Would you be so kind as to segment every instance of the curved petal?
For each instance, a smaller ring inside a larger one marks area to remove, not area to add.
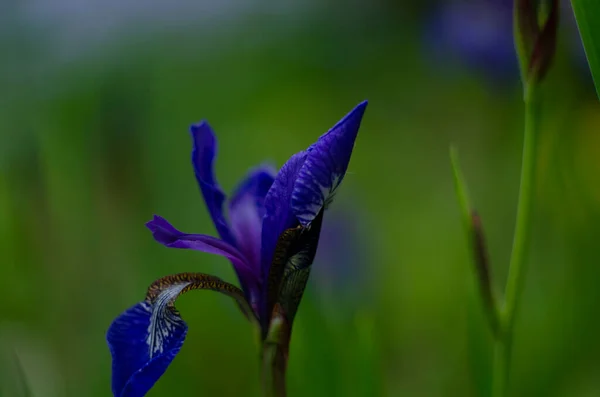
[[[258,286],[259,278],[260,274],[249,265],[243,255],[233,246],[224,241],[211,236],[199,234],[187,234],[180,231],[173,227],[166,219],[155,215],[152,221],[149,221],[146,225],[151,231],[155,240],[164,245],[171,248],[190,249],[223,256],[230,260],[235,270],[241,285],[246,294],[248,299],[254,302],[259,297]]]
[[[282,167],[279,172],[264,201],[265,213],[262,226],[261,259],[262,281],[266,284],[278,240],[281,234],[286,230],[294,227],[298,225],[298,221],[292,212],[291,205],[291,200],[294,183],[301,168],[305,161],[307,153],[303,151],[292,156]],[[266,304],[267,288],[263,288],[263,310],[266,311]],[[268,318],[267,313],[263,312],[261,318]]]
[[[193,289],[206,289],[218,291],[234,298],[246,316],[256,324],[256,318],[241,290],[216,277],[198,273],[184,273],[166,277],[158,280],[149,287],[145,301],[134,305],[114,320],[107,332],[107,340],[112,357],[112,390],[115,397],[139,397],[145,395],[165,371],[181,348],[187,333],[187,326],[173,305],[179,295]]]
[[[315,218],[322,208],[332,200],[336,190],[345,175],[362,118],[367,105],[367,100],[357,106],[331,129],[323,135],[307,150],[308,154],[307,158],[297,177],[293,192],[291,204],[294,213],[302,225],[306,226]]]
[[[267,193],[274,181],[276,172],[274,168],[264,166],[258,168],[250,173],[237,188],[229,204],[229,217],[231,221],[231,231],[236,241],[236,245],[253,268],[258,272],[260,271],[261,239],[262,219],[265,213],[264,206],[264,200]]]
[[[166,370],[183,344],[187,331],[187,325],[164,300],[158,304],[152,305],[146,302],[138,303],[119,316],[111,325],[107,334],[107,340],[112,357],[112,390],[115,397],[133,397],[144,396]],[[180,292],[179,287],[168,292],[175,293],[175,297]]]
[[[201,123],[192,125],[190,129],[193,141],[192,159],[195,175],[199,185],[209,212],[217,231],[222,239],[230,244],[234,244],[234,241],[223,213],[223,204],[226,196],[220,188],[217,182],[214,174],[213,165],[216,155],[217,149],[217,144],[215,136],[210,126],[207,122],[203,121]]]

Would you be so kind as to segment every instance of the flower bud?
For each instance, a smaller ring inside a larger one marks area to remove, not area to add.
[[[550,66],[555,53],[559,10],[558,0],[515,0],[515,39],[519,54],[522,75],[525,84],[540,82],[545,76]]]

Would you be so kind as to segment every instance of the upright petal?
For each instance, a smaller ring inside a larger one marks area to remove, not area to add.
[[[294,213],[302,225],[306,226],[315,218],[322,208],[332,200],[336,190],[345,175],[362,118],[368,102],[364,100],[308,149],[308,155],[304,164],[298,174],[294,186],[291,205]]]
[[[243,254],[253,268],[260,272],[261,239],[262,221],[265,212],[264,207],[265,196],[273,183],[276,172],[273,167],[260,167],[249,174],[238,187],[233,195],[229,205],[229,217],[231,221],[231,231],[236,241],[236,246]]]
[[[187,234],[180,231],[175,228],[166,220],[159,216],[154,216],[153,220],[145,224],[151,231],[156,241],[168,247],[184,249],[190,249],[223,256],[230,260],[235,270],[243,290],[247,295],[247,299],[253,302],[257,301],[259,294],[258,287],[260,276],[258,270],[252,268],[243,255],[233,246],[226,242],[211,236],[199,234]]]
[[[107,340],[112,357],[112,390],[115,397],[140,397],[145,395],[165,371],[181,348],[187,332],[187,326],[173,305],[179,295],[193,289],[206,289],[221,292],[234,298],[246,316],[256,324],[256,316],[243,295],[242,291],[216,277],[199,273],[183,273],[159,279],[149,287],[145,301],[137,304],[127,310],[112,323],[107,333]]]
[[[276,177],[277,171],[275,167],[266,164],[258,167],[250,171],[246,177],[236,188],[231,198],[231,205],[235,205],[237,201],[247,195],[249,195],[256,199],[257,202],[261,207],[264,202],[264,200]]]
[[[213,164],[216,156],[217,148],[216,138],[211,128],[208,123],[204,121],[191,127],[191,133],[193,140],[192,161],[196,178],[199,185],[211,217],[221,238],[232,245],[234,241],[223,213],[223,204],[225,199],[225,195],[219,186],[214,175]]]
[[[291,206],[292,193],[297,176],[305,161],[307,156],[306,152],[302,151],[293,155],[281,168],[266,196],[264,201],[265,213],[263,220],[262,233],[261,255],[263,270],[263,275],[267,275],[271,263],[277,242],[281,233],[285,230],[296,226],[298,223],[292,211]]]
[[[291,205],[292,192],[294,188],[294,183],[300,170],[306,159],[307,153],[303,151],[292,156],[283,166],[278,173],[265,199],[264,205],[265,209],[265,215],[263,219],[262,230],[261,255],[261,263],[263,284],[267,282],[270,267],[278,240],[281,234],[286,230],[294,227],[298,225],[298,221],[292,212]],[[266,302],[267,288],[263,288],[263,311],[261,319],[266,318]]]

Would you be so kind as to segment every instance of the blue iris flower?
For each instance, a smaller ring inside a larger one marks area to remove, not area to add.
[[[426,26],[425,39],[427,43],[427,47],[439,61],[445,62],[450,58],[455,58],[469,69],[481,72],[492,81],[502,82],[508,80],[517,81],[519,75],[518,62],[513,40],[512,23],[512,0],[450,0],[440,2],[434,9]]]
[[[335,314],[338,319],[349,320],[355,315],[356,310],[368,308],[372,304],[373,292],[371,287],[374,283],[376,275],[373,268],[366,266],[370,258],[374,257],[369,251],[368,240],[373,238],[372,232],[373,228],[367,227],[364,215],[356,204],[349,204],[345,206],[341,205],[329,213],[327,221],[322,228],[320,238],[320,243],[311,277],[315,286],[315,291],[318,297],[326,302],[336,303],[343,302],[351,302],[351,305],[335,306]]]
[[[135,397],[145,395],[165,371],[183,345],[188,327],[173,304],[182,293],[195,289],[208,289],[223,293],[233,298],[247,318],[257,326],[264,341],[267,337],[271,322],[285,323],[287,329],[291,330],[292,323],[305,288],[318,243],[324,211],[332,200],[346,172],[362,118],[367,105],[366,101],[360,104],[306,150],[293,155],[278,172],[269,167],[262,166],[252,170],[241,182],[228,200],[216,181],[213,169],[216,152],[216,136],[205,121],[191,127],[193,143],[192,162],[196,178],[219,237],[181,232],[162,217],[156,216],[147,225],[156,241],[168,247],[196,250],[223,256],[232,263],[239,281],[241,289],[214,276],[201,273],[185,273],[168,276],[155,281],[148,289],[145,300],[128,309],[113,321],[107,333],[107,339],[112,358],[112,392],[117,397]]]

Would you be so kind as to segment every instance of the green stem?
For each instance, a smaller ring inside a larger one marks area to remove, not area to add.
[[[540,104],[536,83],[526,85],[524,98],[525,106],[525,126],[520,187],[517,208],[517,215],[507,283],[505,293],[505,303],[502,315],[502,330],[496,341],[494,365],[493,397],[506,397],[507,384],[510,366],[510,360],[514,322],[524,284],[525,270],[531,233],[531,216],[535,186],[535,175],[537,159],[537,138],[539,133],[540,113]]]
[[[286,397],[286,387],[285,383],[286,361],[285,355],[280,346],[275,344],[266,343],[263,348],[262,355],[262,361],[261,365],[263,394],[266,397]]]
[[[505,293],[505,310],[504,310],[506,333],[511,335],[518,303],[524,284],[524,275],[530,237],[531,221],[531,212],[533,205],[537,156],[537,138],[539,134],[540,110],[539,98],[536,86],[532,84],[527,89],[524,97],[525,105],[525,127],[521,179],[513,246],[510,262],[509,273]]]
[[[265,397],[286,397],[286,375],[288,356],[289,352],[290,330],[284,316],[280,315],[277,306],[274,312],[276,313],[270,323],[266,338],[262,340],[261,361],[261,376],[263,391]]]
[[[502,338],[498,338],[495,342],[494,347],[493,377],[492,384],[492,397],[505,397],[506,392],[508,377],[507,373],[509,366],[507,361],[508,359],[507,349],[510,350],[510,348]]]

